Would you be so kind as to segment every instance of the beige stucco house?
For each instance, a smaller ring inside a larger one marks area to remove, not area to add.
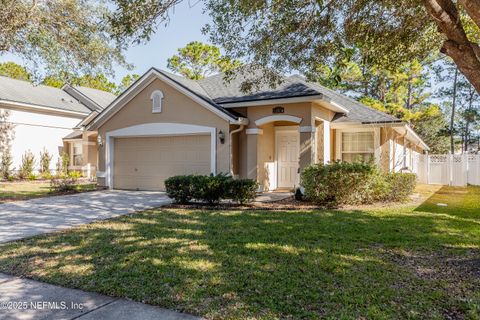
[[[240,86],[244,79],[240,76],[227,83],[218,75],[195,81],[152,68],[96,116],[83,122],[82,135],[88,144],[88,159],[98,158],[98,170],[97,175],[99,184],[110,188],[142,190],[164,190],[164,179],[173,175],[190,174],[230,173],[235,176],[259,180],[262,190],[291,189],[299,184],[299,172],[310,163],[326,163],[337,160],[350,161],[374,159],[384,171],[410,170],[414,153],[421,153],[429,148],[408,125],[393,117],[363,105],[354,100],[316,84],[310,83],[298,76],[285,77],[283,82],[273,89],[267,85],[252,93],[242,93]]]

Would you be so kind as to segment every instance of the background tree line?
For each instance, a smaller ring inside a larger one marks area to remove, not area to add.
[[[412,124],[434,151],[455,150],[458,139],[463,149],[471,147],[476,138],[478,123],[478,93],[480,89],[480,0],[375,0],[294,0],[290,1],[278,0],[203,0],[206,14],[210,15],[212,22],[205,26],[203,32],[209,36],[212,43],[225,51],[223,56],[212,46],[195,43],[178,54],[184,60],[173,57],[169,60],[169,67],[176,72],[192,78],[198,78],[215,71],[227,71],[227,76],[235,72],[243,72],[250,76],[255,73],[249,71],[261,68],[265,71],[257,78],[247,77],[243,89],[250,90],[263,81],[273,85],[280,80],[278,74],[296,72],[307,75],[309,79],[343,91],[371,106],[390,113]],[[110,83],[114,65],[131,68],[124,58],[125,48],[148,40],[161,24],[169,22],[173,8],[183,0],[160,0],[150,1],[110,0],[104,1],[66,0],[7,0],[0,3],[0,53],[12,53],[26,61],[30,80],[56,86],[66,82],[93,87],[118,93],[134,79],[132,75],[117,85]],[[240,60],[247,68],[233,68]],[[432,74],[442,80],[431,82]]]

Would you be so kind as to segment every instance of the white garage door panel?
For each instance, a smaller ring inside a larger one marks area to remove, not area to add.
[[[191,174],[210,174],[210,155],[211,141],[209,135],[190,135],[185,136],[144,137],[140,138],[115,138],[114,147],[114,175],[113,179],[114,187],[118,189],[164,190],[164,180],[174,175]]]

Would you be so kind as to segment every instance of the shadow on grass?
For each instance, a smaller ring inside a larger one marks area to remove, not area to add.
[[[467,252],[459,247],[479,241],[478,228],[461,220],[412,212],[395,214],[379,214],[362,211],[318,211],[308,212],[154,210],[86,226],[72,231],[24,240],[3,247],[0,254],[0,270],[11,274],[24,275],[49,282],[131,299],[212,318],[310,318],[329,317],[366,318],[445,317],[452,313],[464,316],[479,311],[478,281],[464,265],[448,264],[450,258],[457,262],[479,256],[478,247]],[[461,235],[450,230],[463,230]]]
[[[424,212],[435,213],[467,218],[475,218],[480,221],[480,186],[459,187],[443,186],[414,210],[418,212]]]

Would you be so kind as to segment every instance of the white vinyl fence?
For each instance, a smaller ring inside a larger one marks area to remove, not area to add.
[[[466,186],[467,184],[476,185],[480,185],[480,155],[469,154],[455,155],[450,154],[444,155],[427,155],[417,154],[414,159],[413,164],[413,172],[417,174],[419,182],[429,184],[434,184],[458,186]]]

